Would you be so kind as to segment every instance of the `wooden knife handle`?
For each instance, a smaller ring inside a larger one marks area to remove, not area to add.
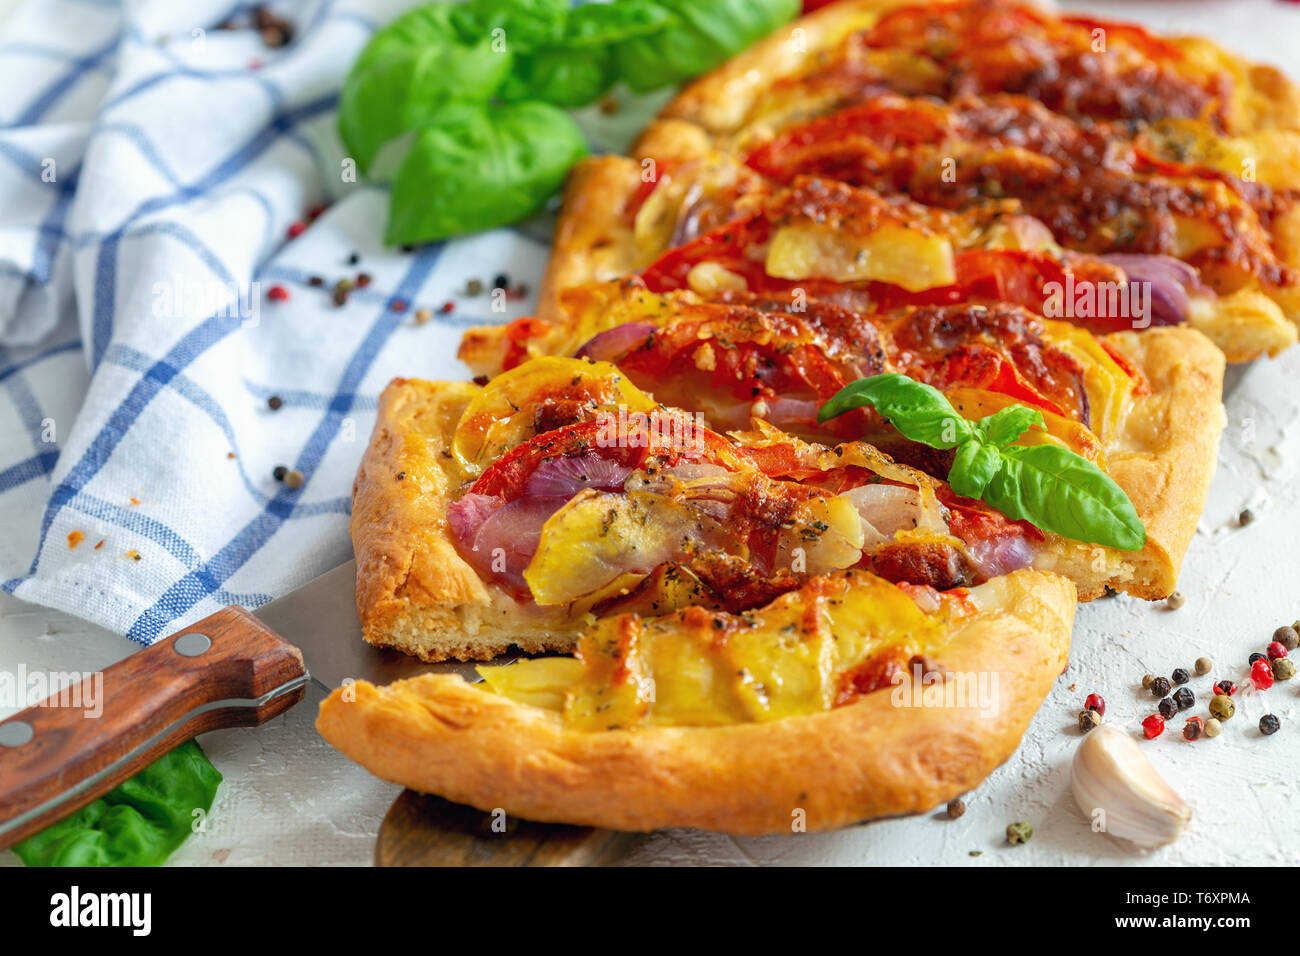
[[[41,703],[0,722],[0,849],[8,847],[94,800],[175,747],[198,734],[218,728],[256,725],[282,712],[303,697],[308,679],[300,651],[242,608],[232,605],[102,670],[86,676],[79,685],[58,691]]]

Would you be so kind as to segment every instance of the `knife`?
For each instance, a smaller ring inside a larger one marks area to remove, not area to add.
[[[97,673],[86,676],[79,687],[61,689],[41,703],[0,721],[0,849],[6,848],[81,808],[195,735],[220,728],[259,725],[303,699],[309,680],[329,691],[350,679],[381,684],[427,672],[457,673],[474,682],[479,679],[472,663],[448,662],[429,664],[397,651],[377,648],[363,641],[355,604],[355,561],[350,561],[251,613],[235,604],[195,623]],[[85,701],[102,701],[102,714],[88,717]]]

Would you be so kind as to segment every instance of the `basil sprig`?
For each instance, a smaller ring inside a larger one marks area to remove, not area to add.
[[[417,6],[374,34],[354,63],[340,93],[339,134],[359,172],[393,182],[386,240],[392,244],[412,244],[509,224],[538,211],[559,188],[573,163],[585,153],[587,143],[568,109],[591,105],[620,80],[639,92],[674,84],[708,70],[798,13],[799,0],[617,0],[573,6],[569,0],[468,0],[459,4],[440,2]]]
[[[1131,551],[1140,550],[1146,542],[1145,528],[1125,492],[1090,460],[1052,443],[1026,446],[1013,444],[1030,428],[1045,428],[1041,411],[1013,404],[975,422],[962,417],[939,390],[895,372],[861,379],[844,387],[822,407],[818,419],[821,423],[857,408],[872,406],[906,438],[939,449],[957,449],[947,480],[956,494],[982,500],[1013,519],[1028,521],[1040,529],[1087,543]]]

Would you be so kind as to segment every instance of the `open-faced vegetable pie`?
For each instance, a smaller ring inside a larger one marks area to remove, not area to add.
[[[389,781],[526,817],[630,829],[688,825],[751,833],[833,825],[925,809],[969,789],[1007,756],[1065,662],[1074,605],[1112,590],[1154,600],[1172,592],[1215,468],[1224,362],[1277,352],[1297,339],[1299,96],[1274,70],[1245,63],[1204,40],[1154,38],[1136,27],[1052,16],[1018,2],[845,0],[794,23],[684,90],[643,134],[633,156],[587,159],[572,174],[537,315],[467,333],[460,351],[476,382],[393,381],[355,483],[352,523],[364,639],[430,660],[487,660],[509,649],[570,654],[481,669],[482,684],[436,675],[331,695],[317,725],[334,745]],[[939,695],[932,706],[909,704],[912,684]]]

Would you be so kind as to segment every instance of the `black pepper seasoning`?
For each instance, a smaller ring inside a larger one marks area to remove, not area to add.
[[[1170,692],[1172,688],[1172,684],[1168,678],[1161,676],[1154,679],[1151,685],[1152,696],[1158,698],[1166,697]]]

